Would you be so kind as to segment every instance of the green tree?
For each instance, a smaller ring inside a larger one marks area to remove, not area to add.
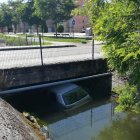
[[[34,2],[36,1],[32,0],[28,0],[28,1],[22,3],[22,5],[20,7],[21,19],[24,23],[28,23],[31,29],[32,24],[33,25],[37,26],[36,27],[37,33],[38,35],[38,29],[40,24],[41,26],[42,22],[42,21],[40,17],[36,15],[35,11]]]
[[[115,69],[116,70],[122,75],[129,78],[129,81],[134,84],[140,84],[140,40],[140,1],[138,0],[87,0],[86,2],[85,0],[85,5],[80,12],[84,13],[89,15],[91,20],[94,31],[97,35],[98,39],[105,42],[104,49],[105,55],[107,56],[110,68],[113,70]]]
[[[12,19],[12,23],[14,27],[14,33],[18,32],[17,31],[17,26],[19,23],[21,18],[20,14],[21,15],[20,11],[20,7],[22,3],[22,0],[18,0],[14,1],[9,1],[8,4],[12,12],[11,13]]]
[[[3,2],[0,6],[0,26],[3,27],[7,27],[8,28],[8,32],[9,32],[9,28],[11,28],[12,24],[12,13],[11,15],[12,12],[10,7],[8,7],[10,6],[4,3]]]
[[[57,35],[57,27],[58,23],[62,22],[64,20],[69,20],[67,19],[71,18],[71,11],[75,8],[75,4],[74,4],[73,0],[46,0],[38,1],[40,0],[35,0],[35,5],[37,14],[43,17],[49,18],[53,20],[55,25],[56,33],[56,37]]]
[[[108,3],[106,3],[104,9],[100,11],[99,12],[98,18],[96,18],[95,25],[95,29],[94,27],[96,34],[100,37],[98,38],[106,43],[104,47],[104,51],[108,59],[109,65],[111,69],[115,69],[116,70],[122,75],[126,77],[128,77],[129,81],[133,84],[138,85],[140,84],[140,47],[139,49],[140,44],[139,39],[140,41],[140,21],[139,14],[140,2],[135,0],[122,0],[124,1],[117,0],[113,0]]]
[[[83,9],[84,10],[81,10],[83,14],[85,13],[90,15],[91,23],[92,21],[93,30],[99,40],[104,41],[105,45],[103,47],[104,52],[107,59],[108,59],[108,63],[111,70],[117,70],[120,75],[127,79],[127,80],[129,84],[129,88],[127,87],[126,86],[127,90],[125,88],[124,91],[125,93],[128,92],[128,94],[123,94],[122,95],[123,100],[120,99],[119,103],[122,103],[127,100],[129,93],[130,94],[132,94],[128,97],[133,98],[131,104],[136,96],[132,96],[133,92],[129,89],[131,87],[133,90],[133,85],[139,92],[140,90],[140,1],[138,0],[87,0]],[[125,106],[129,106],[130,102],[126,102]]]

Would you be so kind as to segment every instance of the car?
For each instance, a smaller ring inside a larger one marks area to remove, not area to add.
[[[81,32],[81,33],[85,33],[86,31],[87,30],[83,28]]]
[[[54,86],[49,87],[49,89],[52,93],[56,95],[56,99],[61,106],[66,109],[73,108],[80,106],[88,102],[89,101],[91,101],[91,98],[87,92],[81,87],[75,84],[71,83],[65,83],[67,84],[62,84]]]

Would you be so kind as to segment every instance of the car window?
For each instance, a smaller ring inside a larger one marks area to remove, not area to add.
[[[87,92],[85,91],[84,90],[80,88],[76,88],[76,89],[62,95],[64,101],[66,105],[68,105],[76,102],[80,100],[89,94],[85,93]]]

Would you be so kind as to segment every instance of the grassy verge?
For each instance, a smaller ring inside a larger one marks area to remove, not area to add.
[[[29,38],[27,42],[26,38],[23,37],[25,36],[18,36],[16,37],[12,36],[8,36],[4,34],[0,34],[0,38],[2,43],[3,43],[7,46],[26,46],[35,45],[39,45],[39,42],[37,42],[33,39],[35,38],[30,38],[30,41]],[[42,45],[47,45],[45,46],[50,45],[53,43],[47,42],[42,42]]]
[[[74,39],[71,37],[63,37],[57,36],[59,37],[55,37],[51,36],[53,37],[48,37],[44,36],[43,39],[47,41],[61,42],[66,42],[79,43],[86,43],[89,41],[87,39],[81,38],[74,38]],[[26,37],[25,36],[27,35],[21,34],[19,35],[18,36]],[[34,37],[34,35],[28,35],[28,37]],[[36,35],[36,37],[37,37],[37,36]]]
[[[73,38],[59,37],[44,37],[45,40],[50,41],[63,42],[67,42],[80,43],[86,43],[89,42],[85,39],[79,38],[74,38],[73,40]]]

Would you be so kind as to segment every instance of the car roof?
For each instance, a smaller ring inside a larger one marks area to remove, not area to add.
[[[80,87],[78,85],[71,83],[65,83],[67,84],[62,84],[54,86],[49,87],[48,89],[54,93],[57,94],[61,95],[60,94],[66,93],[74,89]]]

